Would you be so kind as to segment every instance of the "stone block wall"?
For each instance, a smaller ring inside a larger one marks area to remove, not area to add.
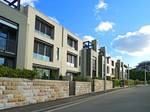
[[[75,95],[78,95],[76,96],[81,95],[91,93],[91,82],[80,82],[76,81],[75,84]]]
[[[104,80],[102,80],[94,79],[94,92],[97,92],[104,91]]]
[[[107,79],[106,84],[106,90],[113,89],[113,81],[108,81]]]
[[[48,101],[64,98],[69,97],[69,82],[67,81],[61,81],[43,80],[31,80],[33,81],[26,79],[22,79],[4,78],[0,78],[0,109],[10,108],[13,107],[26,105],[36,103]]]

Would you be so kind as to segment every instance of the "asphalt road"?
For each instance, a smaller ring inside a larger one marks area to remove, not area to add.
[[[138,87],[136,87],[127,89],[123,89],[118,91],[112,92],[86,99],[79,101],[75,103],[70,104],[53,109],[45,111],[48,112],[150,112],[150,86],[144,87],[145,86],[140,87],[142,86]]]

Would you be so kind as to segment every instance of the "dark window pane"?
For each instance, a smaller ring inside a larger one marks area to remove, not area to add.
[[[40,31],[40,21],[36,19],[35,25],[35,29],[39,31]]]
[[[51,36],[51,29],[48,25],[47,27],[46,34],[49,36]]]
[[[44,55],[44,46],[41,42],[39,45],[39,49],[38,53],[42,55]]]
[[[41,24],[41,32],[44,33],[46,32],[46,28],[44,24]]]
[[[50,57],[50,54],[51,50],[49,46],[45,46],[46,50],[46,54],[45,55],[49,57]]]
[[[59,59],[59,48],[57,48],[57,56],[56,57],[58,61]]]
[[[35,40],[34,45],[34,53],[38,53],[38,44]]]

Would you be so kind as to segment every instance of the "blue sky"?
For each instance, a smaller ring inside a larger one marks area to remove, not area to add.
[[[62,25],[68,29],[72,32],[78,35],[82,38],[91,39],[91,38],[98,39],[100,46],[107,46],[107,54],[115,58],[121,58],[125,63],[129,63],[131,67],[134,66],[141,61],[146,60],[150,60],[150,13],[149,15],[150,8],[150,0],[94,0],[27,0],[23,0],[23,3],[28,3],[33,6],[46,15],[51,17],[56,20]]]

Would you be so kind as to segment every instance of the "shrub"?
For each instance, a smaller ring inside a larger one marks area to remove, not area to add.
[[[92,78],[87,76],[77,75],[79,76],[74,76],[73,79],[73,81],[80,81],[91,82],[92,80]]]
[[[113,81],[114,87],[120,87],[120,80],[116,79],[114,80]]]
[[[135,84],[134,80],[128,80],[128,84],[131,85],[135,85]]]
[[[13,69],[8,67],[0,66],[0,77],[4,77],[15,78],[25,78],[32,79],[36,78],[37,74],[37,72],[35,70],[31,71],[33,70],[22,69],[24,70],[18,69]]]
[[[103,80],[102,79],[101,77],[95,77],[93,79]]]

